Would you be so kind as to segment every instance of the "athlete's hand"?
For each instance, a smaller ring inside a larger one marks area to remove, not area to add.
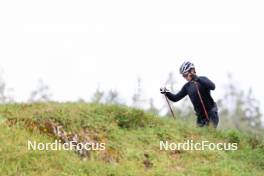
[[[162,94],[166,94],[167,92],[171,92],[167,89],[165,88],[167,87],[161,87],[160,90],[161,95]]]

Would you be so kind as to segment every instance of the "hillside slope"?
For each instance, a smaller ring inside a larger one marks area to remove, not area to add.
[[[157,117],[139,110],[117,105],[105,105],[78,103],[36,103],[34,104],[13,104],[0,106],[0,175],[81,175],[102,176],[107,175],[111,176],[122,175],[158,175],[162,176],[169,175],[223,175],[228,176],[239,175],[264,175],[264,142],[254,137],[233,130],[225,131],[216,130],[209,128],[197,128],[191,124],[178,120]],[[28,150],[28,141],[35,141],[38,143],[51,143],[56,140],[67,141],[77,139],[79,141],[95,141],[99,143],[105,143],[105,150],[91,151],[84,153],[76,151],[56,150]],[[188,140],[193,140],[194,142],[209,141],[213,143],[238,143],[238,150],[232,151],[216,150],[192,151],[178,150],[160,150],[160,141],[167,141],[171,143],[184,142]]]

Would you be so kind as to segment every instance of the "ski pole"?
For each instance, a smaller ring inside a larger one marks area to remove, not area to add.
[[[198,93],[199,98],[203,108],[206,119],[209,121],[208,113],[207,112],[203,101],[199,90],[198,87],[197,82],[193,81],[196,87],[196,89]]]
[[[164,95],[170,110],[172,115],[175,120],[176,118],[173,111],[168,99],[166,95]]]

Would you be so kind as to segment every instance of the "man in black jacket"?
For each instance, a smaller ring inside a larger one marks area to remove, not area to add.
[[[212,122],[213,126],[216,128],[218,124],[219,120],[217,109],[217,105],[216,104],[211,96],[210,91],[215,89],[215,84],[206,77],[201,76],[197,76],[195,70],[194,64],[188,61],[182,64],[180,68],[180,74],[182,74],[184,78],[188,81],[177,94],[173,94],[165,88],[166,87],[160,89],[161,93],[168,97],[171,101],[176,102],[188,95],[192,103],[197,116],[197,125],[201,127],[208,125]]]

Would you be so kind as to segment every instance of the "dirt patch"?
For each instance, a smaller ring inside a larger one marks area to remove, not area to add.
[[[13,126],[18,125],[25,126],[27,130],[34,133],[34,132],[38,131],[43,134],[47,135],[56,139],[60,140],[62,144],[66,144],[65,143],[69,144],[71,143],[77,145],[75,144],[80,144],[84,146],[87,145],[92,144],[96,144],[105,143],[106,146],[107,140],[106,138],[100,139],[99,140],[98,135],[97,135],[87,129],[82,129],[77,132],[69,132],[65,130],[63,126],[59,123],[52,120],[47,119],[43,120],[26,119],[21,119],[11,118],[13,119],[8,119],[5,123],[9,126]],[[74,152],[78,154],[83,160],[86,160],[90,158],[91,154],[91,152],[98,152],[99,156],[102,160],[106,162],[111,163],[119,162],[120,158],[119,152],[114,150],[115,149],[109,149],[105,146],[105,150],[91,151],[93,150],[86,150],[85,148],[81,149],[82,150],[75,148],[74,147]]]
[[[149,154],[145,153],[144,154],[145,159],[144,159],[143,163],[145,167],[145,169],[148,169],[153,167],[153,163],[150,161]]]

